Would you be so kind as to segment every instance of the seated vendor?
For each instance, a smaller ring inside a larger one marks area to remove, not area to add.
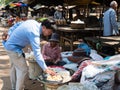
[[[61,50],[59,46],[59,35],[55,33],[54,32],[49,40],[49,41],[46,45],[45,43],[42,49],[42,54],[45,61],[48,66],[52,65],[56,65],[61,66],[65,64],[66,63],[62,61],[61,54]]]

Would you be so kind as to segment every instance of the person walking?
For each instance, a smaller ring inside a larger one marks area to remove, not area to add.
[[[2,37],[2,41],[3,39],[2,43],[4,46],[4,44],[9,37],[12,32],[23,22],[26,20],[27,20],[25,14],[20,14],[22,15],[16,15],[15,23],[9,28],[8,32],[4,31],[6,32],[3,32]]]
[[[57,7],[55,12],[54,13],[54,19],[63,19],[64,18],[63,11],[63,7],[61,5],[57,5],[59,6]]]
[[[104,25],[103,36],[110,36],[115,35],[119,35],[118,27],[116,17],[116,10],[118,6],[117,2],[116,1],[112,1],[110,4],[110,8],[104,13],[103,21]]]
[[[35,59],[36,57],[36,62],[37,62],[44,72],[52,75],[55,75],[56,73],[48,69],[46,64],[45,63],[45,62],[41,54],[40,41],[40,35],[43,34],[44,36],[48,36],[52,34],[53,30],[55,29],[55,25],[53,25],[48,19],[46,20],[42,21],[44,22],[38,23],[37,21],[33,20],[27,20],[25,21],[14,30],[13,31],[11,35],[9,37],[4,44],[4,46],[7,52],[9,57],[10,57],[11,69],[10,76],[12,88],[12,90],[24,90],[24,81],[26,76],[28,72],[28,69],[24,56],[23,52],[24,53],[22,49],[28,45],[30,44],[34,53]]]

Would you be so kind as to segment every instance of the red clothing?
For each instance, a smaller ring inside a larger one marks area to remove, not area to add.
[[[44,45],[42,49],[42,53],[44,60],[55,60],[53,61],[59,60],[57,61],[61,60],[61,51],[59,45],[57,45],[53,48],[51,48],[50,43],[48,43]]]
[[[77,79],[77,77],[81,74],[83,69],[87,66],[91,64],[91,60],[85,60],[87,61],[83,61],[80,65],[77,71],[72,75],[72,79]]]

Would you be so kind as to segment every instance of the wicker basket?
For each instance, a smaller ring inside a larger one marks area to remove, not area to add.
[[[70,27],[71,25],[71,28],[76,29],[84,29],[85,28],[85,24],[75,23],[71,23]]]
[[[58,90],[56,89],[64,84],[45,84],[45,90]]]
[[[41,68],[37,63],[37,62],[33,60],[33,61],[28,60],[29,70],[29,78],[33,80],[37,79],[40,74],[43,73]]]

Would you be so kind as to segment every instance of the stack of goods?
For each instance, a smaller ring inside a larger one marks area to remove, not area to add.
[[[71,21],[71,28],[76,29],[84,29],[85,28],[85,24],[83,20],[82,22],[79,18],[77,21]]]
[[[56,25],[66,25],[67,24],[65,19],[55,19]]]

